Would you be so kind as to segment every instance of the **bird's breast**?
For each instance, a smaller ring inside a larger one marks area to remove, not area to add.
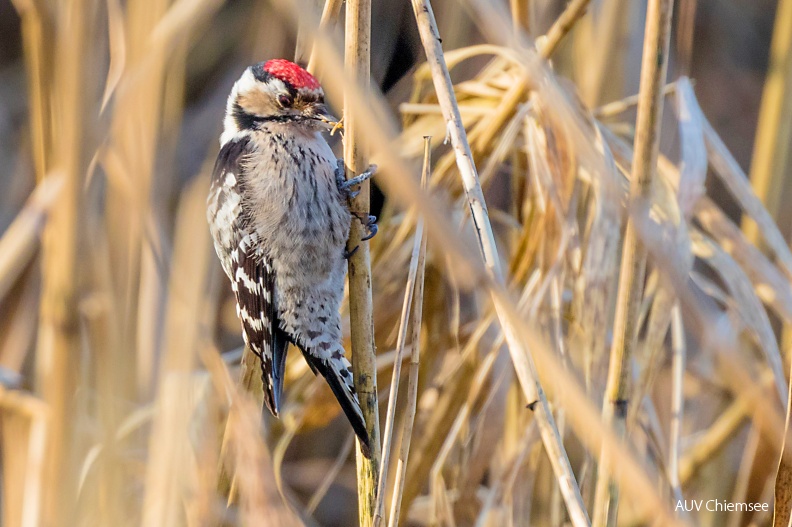
[[[306,280],[327,280],[337,269],[339,259],[343,260],[343,253],[350,226],[350,213],[336,186],[335,175],[336,160],[327,143],[319,136],[290,136],[282,132],[272,131],[261,134],[246,166],[245,205],[267,253],[275,265],[277,274],[285,278],[290,275]]]

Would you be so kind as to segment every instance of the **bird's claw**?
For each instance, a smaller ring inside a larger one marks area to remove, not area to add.
[[[348,260],[350,258],[358,251],[360,245],[356,245],[351,251],[345,249],[344,252],[344,258]]]
[[[378,226],[376,223],[377,218],[373,215],[364,215],[356,213],[352,214],[360,220],[366,230],[366,235],[360,238],[361,241],[368,241],[376,235],[378,231]],[[344,250],[344,258],[348,260],[351,257],[357,252],[360,246],[356,245],[352,250]]]
[[[377,165],[370,165],[367,169],[359,175],[348,180],[345,179],[345,168],[343,160],[338,160],[335,172],[336,181],[338,189],[348,197],[348,199],[352,199],[358,195],[360,191],[358,190],[353,190],[351,188],[359,185],[373,176],[377,169]]]
[[[372,215],[368,215],[354,214],[362,223],[367,232],[365,236],[361,237],[361,241],[366,241],[371,239],[377,234],[378,230],[377,220],[376,216]]]

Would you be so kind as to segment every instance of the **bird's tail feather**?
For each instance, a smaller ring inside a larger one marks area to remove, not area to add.
[[[325,379],[339,403],[354,431],[360,440],[362,453],[368,458],[370,454],[370,440],[358,398],[354,390],[350,364],[345,357],[336,355],[329,359],[323,359],[307,353],[303,353],[307,361],[315,373],[321,374]]]

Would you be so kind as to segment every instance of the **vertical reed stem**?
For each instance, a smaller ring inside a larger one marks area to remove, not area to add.
[[[78,260],[82,226],[81,200],[86,163],[84,152],[85,106],[87,96],[92,93],[85,66],[90,63],[90,52],[87,48],[92,20],[90,14],[95,12],[93,0],[76,0],[56,7],[63,10],[61,18],[71,21],[56,28],[56,84],[59,88],[50,93],[54,107],[52,123],[57,132],[54,136],[52,168],[64,175],[64,185],[59,199],[54,205],[46,226],[43,243],[43,284],[37,345],[37,388],[50,409],[47,429],[47,446],[44,470],[42,525],[71,524],[76,500],[76,464],[74,448],[75,400],[79,372],[80,338],[78,314],[79,272]]]
[[[341,7],[343,3],[343,0],[326,0],[324,5],[319,25],[320,29],[325,29],[334,21],[338,18]],[[316,74],[317,50],[317,44],[315,41],[311,47],[310,57],[308,62],[307,69],[311,73]]]
[[[673,352],[672,371],[672,393],[669,450],[669,479],[675,499],[682,499],[681,484],[679,474],[680,443],[684,408],[683,383],[687,351],[684,336],[684,325],[680,307],[677,302],[672,309],[672,348]]]
[[[482,257],[489,275],[498,286],[505,285],[502,269],[484,197],[446,63],[436,22],[429,0],[411,0],[420,35],[427,59],[439,105],[443,114],[468,202]],[[589,525],[589,521],[576,480],[546,397],[539,381],[535,365],[527,347],[519,338],[507,311],[507,303],[493,291],[493,301],[520,384],[539,427],[542,439],[564,499],[572,524],[577,527]]]
[[[420,314],[423,308],[419,305],[423,302],[423,286],[425,247],[423,217],[419,217],[416,223],[415,234],[406,287],[397,342],[397,351],[390,386],[390,394],[387,407],[385,431],[383,435],[383,455],[377,495],[377,514],[375,518],[375,527],[379,527],[383,519],[384,499],[391,453],[393,448],[393,439],[396,405],[398,398],[399,382],[401,375],[401,368],[411,314],[413,327],[412,340],[413,351],[411,355],[409,391],[417,388],[411,375],[418,373],[418,351],[420,332]],[[400,449],[399,470],[396,481],[398,497],[394,495],[391,511],[391,522],[395,521],[392,512],[400,513],[397,503],[403,491],[403,481],[406,459],[406,452]],[[425,137],[423,166],[421,184],[425,191],[430,170],[431,158],[430,136]],[[411,432],[415,409],[413,393],[409,393],[404,427]],[[410,437],[401,439],[409,445]]]
[[[510,0],[509,3],[515,33],[522,31],[530,34],[531,20],[531,0]]]
[[[764,87],[750,172],[751,183],[758,197],[762,200],[771,216],[778,220],[777,216],[784,196],[784,185],[789,168],[789,145],[792,134],[792,98],[789,94],[792,90],[792,0],[781,0],[778,4],[773,35],[767,76]],[[743,229],[749,241],[756,245],[760,244],[763,236],[754,221],[743,221]]]
[[[368,243],[363,242],[364,228],[361,221],[353,217],[348,244],[348,250],[359,249],[348,259],[349,277],[349,296],[353,370],[355,386],[360,402],[370,440],[370,457],[366,458],[358,448],[357,457],[359,517],[361,527],[369,527],[373,524],[374,516],[382,513],[375,511],[377,487],[380,467],[380,442],[372,297],[371,282],[371,263]],[[368,84],[370,73],[371,0],[348,0],[346,7],[345,40],[345,69],[348,82]],[[347,110],[345,117],[344,156],[348,179],[367,169],[367,157],[360,137],[364,132],[365,123],[349,110],[354,104],[349,100],[350,94],[346,92],[344,105]],[[364,218],[369,214],[370,188],[366,181],[360,188],[360,192],[350,203],[351,212]]]
[[[649,0],[647,15],[641,74],[636,132],[630,194],[631,202],[647,202],[651,197],[652,183],[656,168],[659,146],[659,135],[663,101],[662,92],[667,70],[673,0]],[[603,420],[615,429],[617,436],[624,437],[629,396],[630,365],[635,345],[640,304],[644,283],[646,250],[639,240],[634,223],[629,216],[622,250],[621,269],[608,376],[603,405]],[[601,453],[596,487],[593,526],[615,525],[618,506],[618,489],[610,476],[615,460],[610,458],[604,448]]]

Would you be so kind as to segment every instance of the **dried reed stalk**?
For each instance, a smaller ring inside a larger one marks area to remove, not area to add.
[[[750,183],[772,217],[777,218],[785,191],[786,177],[789,171],[789,145],[792,134],[792,57],[792,0],[783,0],[778,2],[771,45],[767,76],[764,86],[750,171]],[[757,246],[761,240],[761,232],[759,226],[745,217],[743,229],[749,241]]]
[[[393,438],[395,416],[402,365],[414,294],[416,287],[415,283],[418,270],[419,253],[422,246],[423,230],[422,221],[418,220],[405,291],[397,339],[396,356],[392,373],[386,415],[385,427],[383,433],[382,459],[377,490],[377,504],[375,511],[374,526],[379,527],[383,520],[384,508],[383,504],[387,481]]]
[[[738,437],[738,432],[742,424],[751,416],[751,403],[748,394],[743,394],[734,399],[699,439],[683,453],[679,461],[679,477],[680,485],[685,486],[698,472],[702,466],[716,458],[717,454],[732,440]],[[766,394],[773,388],[773,377],[768,372],[760,379],[759,386]]]
[[[504,281],[499,258],[483,194],[459,110],[455,94],[443,53],[441,42],[431,6],[428,0],[413,0],[412,5],[434,84],[439,104],[442,109],[470,209],[484,262],[488,272],[496,284],[503,285]],[[515,331],[505,314],[501,300],[493,294],[496,311],[501,322],[518,378],[538,422],[542,438],[564,498],[572,522],[574,526],[588,525],[589,521],[576,481],[546,398],[539,383],[535,367],[528,351],[518,339]]]
[[[321,28],[326,28],[338,18],[341,7],[343,3],[343,0],[326,0],[321,16],[320,23],[319,22]],[[309,60],[307,66],[307,70],[312,73],[316,73],[317,52],[316,47],[316,43],[313,43]]]
[[[2,493],[3,504],[2,517],[2,525],[10,527],[32,527],[40,525],[40,493],[46,433],[48,408],[41,400],[28,393],[16,390],[8,390],[0,384],[0,411],[2,411],[2,425],[0,429],[0,438],[3,442]]]
[[[758,233],[762,236],[769,250],[774,256],[779,266],[789,278],[792,278],[792,252],[769,212],[764,207],[761,201],[752,190],[747,176],[707,119],[702,115],[703,127],[708,156],[715,175],[719,177],[727,189],[737,201],[743,210],[759,227]],[[697,111],[702,112],[699,107]]]
[[[386,423],[383,438],[383,454],[381,468],[379,476],[377,495],[377,503],[374,523],[375,527],[379,527],[383,521],[384,507],[384,499],[387,483],[388,471],[392,448],[396,405],[407,331],[409,323],[409,318],[412,308],[413,295],[416,288],[415,284],[419,254],[421,247],[421,242],[423,226],[419,224],[420,230],[416,229],[416,236],[406,288],[401,320],[399,329],[396,356],[391,382],[390,392],[386,414]]]
[[[527,322],[509,295],[491,279],[463,239],[447,219],[453,214],[443,202],[430,199],[420,191],[418,184],[412,177],[410,168],[391,146],[396,135],[394,123],[389,118],[382,98],[363,89],[354,83],[344,83],[340,76],[329,75],[324,80],[324,86],[331,100],[339,100],[345,88],[350,93],[349,99],[356,114],[370,125],[360,138],[377,154],[381,167],[388,167],[379,174],[383,189],[397,205],[406,208],[413,206],[424,215],[427,234],[437,248],[454,266],[460,286],[480,285],[496,297],[503,309],[503,326],[523,342],[528,343],[545,375],[557,381],[559,387],[557,394],[558,402],[566,409],[568,422],[581,442],[591,451],[599,451],[604,446],[620,457],[619,470],[614,473],[624,489],[634,498],[644,517],[652,516],[665,525],[680,525],[630,448],[602,424],[600,413],[589,401],[575,376],[563,368],[554,354],[546,346],[537,328]],[[328,35],[320,30],[311,34],[318,42],[319,61],[325,71],[340,71],[343,67],[340,56]],[[278,4],[292,19],[310,17],[310,10],[304,1],[286,2],[282,0]],[[497,19],[497,13],[482,12],[491,38],[497,39],[500,34],[495,29],[510,25]],[[528,356],[524,353],[513,358],[519,370],[524,368]],[[570,118],[569,124],[578,131],[579,121],[570,114],[559,114]],[[561,102],[560,112],[570,110],[559,97],[551,100]],[[561,480],[562,485],[574,485],[574,480]],[[544,95],[553,96],[552,83]],[[312,28],[318,28],[318,20],[310,21]],[[432,414],[433,421],[444,416]],[[534,67],[537,61],[530,61],[529,65]],[[406,502],[408,488],[404,488]]]
[[[701,224],[720,245],[724,247],[751,279],[758,297],[778,315],[786,323],[792,323],[792,286],[778,268],[754,246],[749,243],[736,224],[731,221],[711,199],[704,197],[698,203],[695,213],[696,218]]]
[[[305,512],[310,515],[314,514],[317,508],[344,466],[355,444],[355,437],[354,433],[350,433],[344,442],[332,466],[326,473],[320,485],[314,492],[307,504],[305,508]]]
[[[764,87],[752,159],[750,178],[752,187],[767,209],[770,215],[778,221],[781,205],[789,196],[789,187],[785,180],[790,168],[789,143],[792,133],[792,48],[792,0],[783,0],[778,3],[770,53],[770,61]],[[773,525],[788,525],[792,512],[792,465],[787,458],[790,446],[785,439],[775,483],[775,499]],[[743,230],[747,238],[752,244],[759,246],[762,236],[761,226],[747,218],[743,219]],[[792,326],[787,322],[783,328],[781,342],[783,348],[788,349],[792,341]],[[787,403],[786,429],[788,434],[792,405],[788,394]]]
[[[663,104],[662,88],[665,82],[667,70],[673,0],[650,0],[647,13],[638,108],[633,168],[630,185],[630,200],[634,203],[649,203],[652,193],[652,184],[658,159],[660,122]],[[637,336],[637,327],[644,281],[646,253],[631,216],[628,221],[623,243],[618,294],[609,367],[603,405],[603,418],[622,438],[625,434],[627,412],[630,394],[631,365]],[[599,527],[615,525],[618,506],[618,489],[610,477],[616,459],[612,458],[603,450],[600,456],[595,497],[593,525]]]
[[[515,33],[523,31],[530,33],[532,14],[532,0],[510,0],[509,3]]]
[[[4,298],[19,276],[27,267],[39,243],[38,237],[43,229],[49,211],[60,194],[63,183],[63,179],[59,177],[50,177],[42,180],[31,194],[22,210],[8,227],[0,240],[0,301]]]
[[[596,11],[583,22],[580,33],[581,37],[575,39],[575,51],[586,55],[586,60],[580,62],[577,68],[580,72],[578,86],[581,97],[589,107],[597,106],[609,98],[622,96],[622,87],[628,74],[627,67],[629,63],[630,37],[631,30],[635,27],[636,15],[641,9],[637,3],[617,1],[597,2]],[[597,50],[592,52],[592,46]]]
[[[790,425],[792,421],[792,404],[787,404],[784,441],[781,450],[780,459],[775,480],[774,493],[773,527],[781,527],[788,526],[792,520],[792,464],[789,460],[789,452],[792,447],[789,441]],[[792,383],[789,384],[788,400],[792,400]]]
[[[668,469],[669,473],[669,481],[676,499],[682,499],[682,495],[679,471],[680,446],[684,407],[684,388],[683,383],[687,352],[684,333],[684,326],[680,308],[677,303],[672,309],[672,349],[673,353],[672,368],[672,374],[673,378],[672,387],[671,416]]]
[[[572,28],[577,21],[585,12],[590,0],[572,0],[562,13],[556,20],[543,38],[540,47],[539,45],[540,52],[544,58],[549,58],[558,46],[563,38]]]
[[[349,281],[349,301],[351,332],[352,360],[355,388],[359,398],[370,441],[370,451],[367,458],[358,448],[357,456],[359,512],[360,527],[368,527],[373,524],[375,515],[383,515],[376,507],[381,454],[377,389],[376,355],[373,320],[371,262],[369,244],[360,240],[366,233],[361,221],[353,219],[347,249],[351,251],[358,250],[348,259]],[[347,78],[368,87],[370,78],[371,0],[348,0],[346,6],[345,37],[345,70]],[[366,133],[367,123],[352,109],[351,94],[345,91],[344,101],[345,113],[344,157],[348,180],[367,169],[367,156],[364,142],[359,137]],[[370,182],[364,182],[360,187],[360,193],[350,201],[350,211],[361,218],[367,218],[370,210]]]
[[[423,283],[426,245],[423,233],[423,220],[420,216],[416,224],[414,242],[409,269],[397,343],[397,352],[391,382],[383,444],[383,457],[377,496],[378,505],[376,508],[375,527],[379,526],[384,518],[378,513],[385,507],[380,503],[384,502],[393,438],[396,404],[403,356],[406,340],[408,325],[412,322],[412,346],[408,384],[408,400],[398,462],[394,494],[391,504],[389,525],[395,525],[398,520],[404,485],[404,480],[417,398],[417,378],[418,374],[421,318],[423,298]],[[422,187],[426,189],[431,167],[431,149],[430,138],[426,136],[422,175]]]
[[[224,441],[229,443],[230,462],[234,465],[235,474],[239,481],[238,487],[239,497],[239,517],[236,521],[222,522],[237,525],[260,525],[264,527],[281,527],[314,526],[309,522],[302,521],[282,498],[277,487],[278,476],[269,450],[260,432],[261,402],[253,399],[249,394],[235,385],[231,375],[218,352],[214,349],[199,348],[199,353],[211,377],[218,398],[228,411],[228,419],[226,420]]]
[[[145,493],[142,512],[144,525],[176,525],[182,509],[183,482],[179,480],[178,474],[183,473],[190,462],[183,444],[189,442],[188,434],[191,417],[201,402],[198,387],[203,380],[191,374],[197,362],[197,351],[201,345],[201,330],[207,319],[207,304],[202,301],[212,284],[214,256],[210,242],[208,231],[200,221],[205,213],[207,178],[196,178],[183,193],[176,225],[177,243],[174,249],[169,287],[170,302],[166,314],[165,346],[158,383],[157,411],[153,419],[149,450],[150,461],[147,467]]]
[[[541,365],[543,373],[557,382],[559,387],[555,394],[559,405],[565,408],[568,421],[578,438],[589,451],[606,450],[611,457],[619,456],[618,469],[614,473],[620,484],[633,498],[633,502],[641,506],[642,514],[652,514],[659,525],[684,525],[673,517],[673,513],[653,485],[628,445],[604,424],[573,374],[566,369],[532,326],[525,324],[519,325],[515,322],[522,317],[512,304],[504,303],[506,314],[513,323],[519,337],[525,341],[542,361]],[[501,291],[494,292],[505,299],[506,295]],[[562,486],[567,482],[559,481]]]
[[[693,50],[693,43],[695,31],[695,18],[698,0],[681,0],[680,4],[677,10],[678,14],[676,46],[677,51],[675,56],[677,60],[676,71],[677,76],[689,76],[691,67]]]
[[[48,3],[31,0],[12,0],[21,18],[26,71],[28,78],[28,85],[32,154],[37,178],[40,182],[49,171],[53,144],[52,125],[52,101],[49,91],[54,80],[55,16],[53,6]]]
[[[640,98],[640,94],[635,94],[613,102],[605,104],[592,110],[593,115],[599,119],[606,119],[627,111],[635,107],[638,103]],[[677,88],[677,80],[666,84],[663,89],[663,95],[666,96],[675,93]],[[692,83],[688,78],[688,82]]]
[[[63,187],[59,200],[54,204],[45,229],[42,260],[43,281],[36,358],[37,389],[50,411],[47,427],[47,444],[42,491],[43,504],[42,525],[68,524],[73,519],[76,500],[75,425],[75,396],[79,375],[80,336],[78,314],[78,303],[80,280],[79,252],[81,247],[84,216],[82,201],[83,184],[87,165],[85,146],[83,142],[88,98],[94,92],[88,68],[92,55],[90,47],[93,23],[89,14],[95,12],[96,2],[92,0],[77,0],[60,6],[62,18],[55,31],[56,67],[52,90],[46,96],[52,97],[54,109],[52,119],[59,132],[53,141],[52,150],[46,154],[52,159],[52,169],[63,176]]]
[[[416,413],[420,357],[420,338],[423,307],[425,261],[427,241],[424,237],[419,258],[419,274],[416,284],[417,290],[415,294],[417,300],[413,311],[412,326],[412,345],[409,371],[408,375],[407,398],[401,442],[393,495],[391,505],[388,526],[393,527],[397,526],[401,516],[401,507],[413,429]]]
[[[167,158],[168,140],[160,141],[161,134],[180,119],[180,102],[178,94],[174,102],[171,90],[167,90],[166,80],[184,69],[185,57],[181,61],[173,60],[174,48],[164,45],[152,45],[154,36],[179,8],[170,0],[128,1],[122,16],[120,5],[110,10],[110,28],[115,38],[126,37],[116,44],[111,40],[111,65],[106,84],[104,100],[108,101],[112,95],[113,119],[111,127],[111,139],[106,156],[116,158],[117,171],[135,182],[131,185],[110,185],[107,191],[109,235],[119,242],[110,244],[114,255],[125,263],[116,287],[126,307],[120,315],[120,349],[115,350],[113,359],[136,371],[136,375],[128,375],[117,382],[133,384],[142,400],[151,397],[155,383],[156,361],[162,345],[163,325],[167,286],[167,273],[162,272],[161,261],[167,259],[166,227],[162,224],[169,195],[170,179],[158,177],[154,164]]]

